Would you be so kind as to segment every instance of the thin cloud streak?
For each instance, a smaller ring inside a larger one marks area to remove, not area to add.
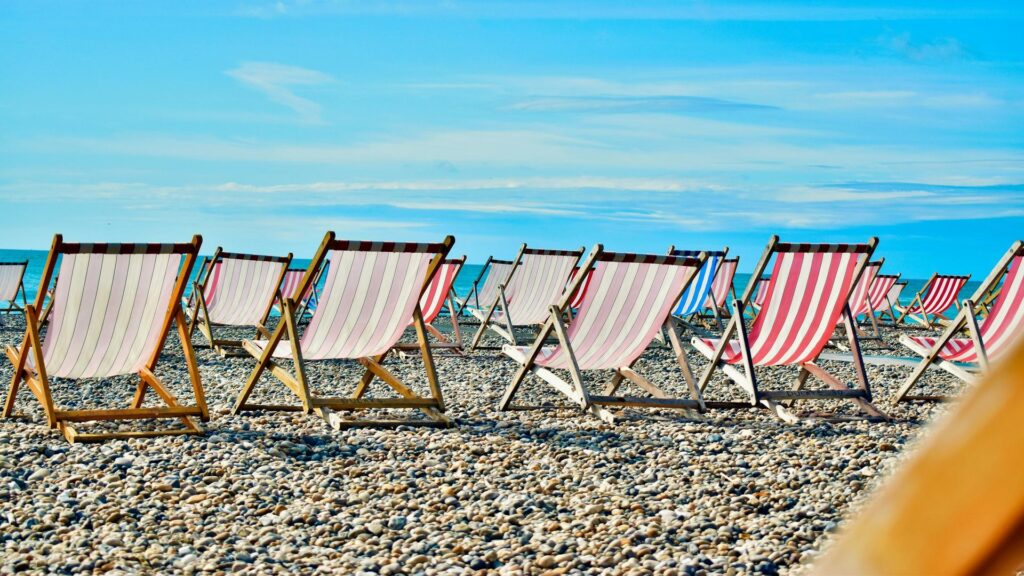
[[[225,71],[225,74],[262,93],[271,100],[296,112],[303,121],[311,123],[321,123],[321,106],[313,101],[296,95],[289,87],[296,86],[317,86],[331,83],[335,80],[329,75],[315,70],[270,62],[243,62],[239,67]]]

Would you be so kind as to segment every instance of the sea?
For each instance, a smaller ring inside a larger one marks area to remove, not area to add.
[[[24,282],[28,301],[33,302],[37,293],[47,255],[47,251],[29,250],[0,250],[0,262],[15,262],[28,261]],[[468,293],[472,286],[473,281],[478,277],[483,265],[466,263],[455,281],[455,290],[457,294],[463,295]],[[909,284],[904,290],[902,300],[906,303],[925,283],[927,279],[912,279],[904,278]],[[737,272],[734,283],[739,297],[750,278],[750,274]],[[970,296],[980,283],[972,280],[968,282],[961,294],[961,299]],[[304,268],[310,264],[310,260],[293,259],[291,267],[296,268]],[[186,294],[191,291],[192,281],[197,277],[199,265],[194,267]],[[894,271],[882,268],[884,273],[891,273]],[[201,256],[199,262],[203,261]]]

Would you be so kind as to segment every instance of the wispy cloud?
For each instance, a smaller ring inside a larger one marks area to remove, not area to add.
[[[585,1],[551,2],[537,1],[505,2],[430,0],[385,1],[321,0],[273,0],[247,2],[237,11],[241,16],[262,18],[338,15],[471,18],[482,19],[566,19],[712,21],[845,21],[983,17],[998,11],[988,9],[908,6],[834,6],[815,4],[802,5],[793,3],[741,2],[706,3],[702,2],[670,2],[655,0],[644,0],[626,3]]]
[[[542,97],[515,103],[510,108],[515,110],[536,111],[627,112],[646,112],[669,111],[698,113],[705,112],[729,112],[743,110],[772,110],[778,107],[709,97],[676,95],[672,96],[602,96],[580,97]]]
[[[915,42],[909,32],[904,32],[897,34],[887,34],[879,37],[878,44],[889,51],[914,61],[920,61],[947,60],[967,57],[969,54],[964,45],[954,37],[944,37],[922,42]]]
[[[304,121],[314,123],[321,123],[321,106],[316,102],[299,96],[290,89],[295,86],[314,86],[328,84],[335,80],[329,75],[316,70],[269,62],[243,62],[239,67],[225,71],[225,74],[262,93],[270,99],[291,109]]]

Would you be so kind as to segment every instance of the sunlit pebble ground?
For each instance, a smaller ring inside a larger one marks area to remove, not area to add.
[[[332,429],[317,417],[291,413],[228,415],[228,411],[255,361],[248,358],[221,359],[206,348],[198,349],[199,366],[212,414],[205,436],[145,439],[70,446],[57,432],[46,427],[40,407],[23,387],[16,408],[30,419],[0,421],[0,541],[2,572],[158,571],[163,572],[342,572],[426,574],[484,571],[537,574],[586,573],[789,573],[809,564],[836,530],[894,467],[928,420],[946,409],[939,405],[889,405],[908,368],[869,367],[876,404],[894,418],[893,423],[783,424],[762,410],[714,411],[698,418],[669,411],[627,410],[614,428],[572,410],[499,413],[495,406],[517,365],[491,350],[464,357],[438,356],[438,372],[454,428]],[[134,378],[54,383],[55,402],[67,408],[126,406],[134,393]],[[350,362],[310,362],[309,375],[320,395],[346,395],[363,370]],[[636,367],[668,392],[683,395],[686,389],[674,359],[666,348],[654,347]],[[172,337],[157,371],[184,402],[192,397],[178,340]],[[385,365],[420,392],[428,390],[419,359],[388,358]],[[519,402],[530,404],[563,402],[552,390],[533,377],[524,385]],[[282,384],[264,376],[253,401],[296,403]],[[764,388],[790,387],[796,370],[779,368],[758,371]],[[926,393],[961,390],[952,378],[933,370]],[[740,398],[725,380],[717,377],[706,393],[709,399]],[[0,331],[4,344],[20,342],[22,322],[15,318]],[[888,332],[889,349],[876,342],[871,353],[908,355]],[[853,412],[846,404],[814,402],[813,408]],[[826,365],[851,382],[851,365]],[[696,374],[706,365],[692,350],[687,356]],[[0,374],[6,386],[13,370],[5,359]],[[593,390],[611,377],[603,372],[589,382]],[[248,337],[250,330],[221,330],[224,336]],[[110,425],[91,423],[80,428],[97,431]],[[378,380],[371,395],[388,394]],[[420,416],[393,411],[386,416]]]

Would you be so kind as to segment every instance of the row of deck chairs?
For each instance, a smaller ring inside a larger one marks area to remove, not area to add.
[[[611,423],[614,409],[626,406],[691,410],[762,406],[790,423],[800,419],[792,404],[809,400],[849,400],[868,419],[887,419],[874,404],[860,352],[856,311],[873,316],[883,293],[889,297],[899,278],[878,275],[882,262],[871,262],[877,240],[852,245],[783,243],[773,236],[745,291],[725,309],[737,261],[726,258],[728,249],[708,252],[671,251],[664,255],[613,253],[598,245],[580,262],[584,250],[540,250],[524,245],[513,262],[491,261],[487,278],[478,277],[467,297],[456,300],[452,286],[466,259],[448,259],[455,238],[432,244],[345,241],[328,232],[305,271],[290,270],[291,257],[256,256],[218,251],[203,265],[190,299],[182,298],[202,241],[198,235],[185,244],[69,244],[56,235],[34,304],[23,305],[26,329],[21,346],[6,348],[15,370],[2,415],[11,417],[18,388],[24,384],[44,408],[48,422],[71,442],[168,433],[199,433],[208,414],[191,340],[197,326],[215,352],[249,354],[256,365],[237,396],[233,411],[271,410],[316,413],[333,426],[415,424],[450,425],[432,354],[437,347],[463,352],[457,318],[466,310],[481,323],[469,349],[478,348],[486,331],[506,340],[500,350],[521,366],[500,401],[500,409],[530,408],[513,403],[525,376],[533,373],[581,409]],[[940,338],[908,337],[903,342],[926,357],[902,389],[900,399],[931,363],[967,380],[973,377],[961,364],[974,361],[980,369],[1005,349],[1024,323],[1024,247],[1017,241],[971,300],[965,301]],[[140,377],[130,407],[122,409],[63,410],[53,404],[49,379],[107,378],[130,374]],[[688,389],[688,398],[674,398],[633,369],[644,351],[665,332]],[[316,395],[305,366],[312,361],[354,359],[364,370],[349,398]],[[171,326],[177,329],[195,400],[193,405],[182,405],[155,373]],[[821,367],[817,359],[841,323],[854,361],[857,382],[850,386]],[[132,432],[82,433],[75,428],[78,421],[176,418],[184,428]],[[392,352],[420,357],[430,392],[420,396],[382,365]],[[680,336],[702,318],[708,322],[729,318],[721,338],[697,333],[689,343],[710,362],[699,380],[691,372]],[[797,366],[800,370],[793,390],[766,390],[758,385],[757,370],[769,366]],[[264,373],[277,380],[294,400],[292,404],[255,404],[249,399]],[[718,371],[734,383],[746,400],[735,402],[706,402],[703,393]],[[421,410],[427,420],[361,420],[348,417],[368,409]],[[216,326],[254,327],[252,339],[231,340],[216,337]],[[586,387],[583,374],[611,370],[612,378],[598,394]],[[453,341],[431,325],[446,305],[454,326]],[[926,292],[892,321],[917,312],[927,321],[929,298]],[[375,379],[387,385],[398,398],[366,398],[368,387]],[[522,346],[516,338],[523,328],[536,329],[532,344]],[[272,306],[281,309],[281,318],[272,331],[266,325]],[[745,311],[759,298],[761,305],[748,330]],[[164,403],[158,407],[143,407],[149,389]],[[410,326],[417,336],[415,345],[398,342]],[[810,376],[822,381],[827,389],[804,389]],[[986,301],[989,311],[980,324],[975,307]],[[639,393],[621,394],[625,385],[635,386]],[[24,300],[23,265],[18,281]],[[958,337],[965,327],[971,338]]]

